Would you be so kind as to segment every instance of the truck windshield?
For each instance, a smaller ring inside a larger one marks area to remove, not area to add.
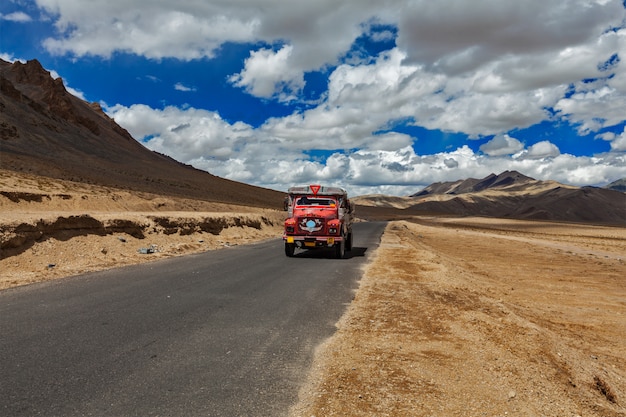
[[[298,206],[330,206],[334,207],[336,205],[336,201],[332,199],[328,198],[313,198],[305,196],[297,199],[296,204]]]

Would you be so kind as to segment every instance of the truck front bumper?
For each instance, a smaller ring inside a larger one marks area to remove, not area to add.
[[[340,236],[335,237],[323,236],[312,237],[308,236],[288,236],[284,235],[283,240],[287,243],[291,244],[295,244],[297,247],[304,248],[327,247],[331,247],[343,240]]]

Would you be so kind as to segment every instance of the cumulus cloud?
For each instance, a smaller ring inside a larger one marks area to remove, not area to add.
[[[107,108],[109,115],[128,130],[136,139],[143,141],[148,148],[169,155],[178,160],[186,162],[201,159],[227,159],[237,157],[244,147],[252,146],[251,127],[243,123],[230,124],[223,120],[217,113],[193,108],[183,110],[172,106],[159,110],[138,104],[127,107],[120,105]]]
[[[523,149],[524,145],[517,139],[513,138],[506,134],[501,135],[496,135],[493,139],[486,143],[480,146],[480,150],[486,154],[490,156],[498,156],[511,155],[516,153]]]
[[[157,59],[172,57],[184,60],[189,60],[204,57],[213,57],[215,52],[225,41],[242,42],[254,40],[258,22],[255,16],[249,13],[230,13],[227,5],[222,9],[208,2],[181,1],[174,3],[156,0],[152,1],[93,0],[88,7],[73,1],[63,0],[39,0],[39,4],[52,16],[57,17],[55,24],[61,36],[44,40],[44,46],[53,54],[71,53],[77,56],[92,55],[110,57],[113,52],[122,51]]]
[[[560,152],[557,146],[553,144],[548,141],[541,141],[529,147],[528,150],[524,155],[526,158],[535,159],[539,159],[552,158],[558,156]]]
[[[293,49],[291,45],[287,45],[275,52],[269,49],[264,49],[257,51],[252,51],[250,56],[245,62],[245,67],[241,72],[230,77],[230,81],[235,85],[239,87],[243,87],[246,91],[254,96],[264,98],[270,98],[278,92],[280,101],[290,101],[295,99],[296,95],[304,86],[304,80],[302,71],[295,68],[291,65],[290,60]]]
[[[433,155],[418,155],[409,143],[388,148],[372,146],[356,150],[331,152],[326,159],[310,160],[305,151],[318,148],[317,144],[304,141],[292,141],[285,137],[277,137],[262,129],[255,129],[243,123],[229,124],[216,113],[192,108],[184,110],[169,106],[161,110],[142,105],[125,106],[117,105],[105,109],[107,113],[150,148],[220,176],[283,191],[295,183],[320,183],[345,186],[354,194],[384,193],[395,195],[409,195],[434,182],[456,180],[470,177],[481,178],[493,173],[514,169],[538,179],[551,179],[574,185],[605,184],[624,175],[626,164],[626,153],[622,152],[595,157],[578,157],[560,153],[556,146],[545,140],[513,154],[509,154],[520,147],[521,142],[506,136],[491,141],[495,153],[491,155],[483,151],[477,154],[467,146]],[[614,140],[622,141],[626,134]],[[507,148],[506,154],[497,150]]]

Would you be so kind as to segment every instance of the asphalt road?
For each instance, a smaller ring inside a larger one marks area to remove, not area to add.
[[[335,332],[335,324],[352,298],[364,263],[378,245],[385,223],[357,223],[354,230],[354,249],[342,260],[332,258],[333,252],[297,252],[294,258],[284,256],[282,240],[276,240],[42,283],[0,292],[0,416],[281,416],[287,413],[308,373],[315,347]]]

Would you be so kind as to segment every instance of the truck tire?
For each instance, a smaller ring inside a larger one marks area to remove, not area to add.
[[[337,259],[341,259],[345,256],[346,241],[347,240],[343,239],[339,243],[335,245],[335,256]]]
[[[293,257],[295,252],[295,244],[291,243],[285,243],[285,253],[287,257]]]
[[[352,250],[353,242],[353,234],[351,231],[348,235],[346,242],[345,249],[346,251],[350,251]]]

